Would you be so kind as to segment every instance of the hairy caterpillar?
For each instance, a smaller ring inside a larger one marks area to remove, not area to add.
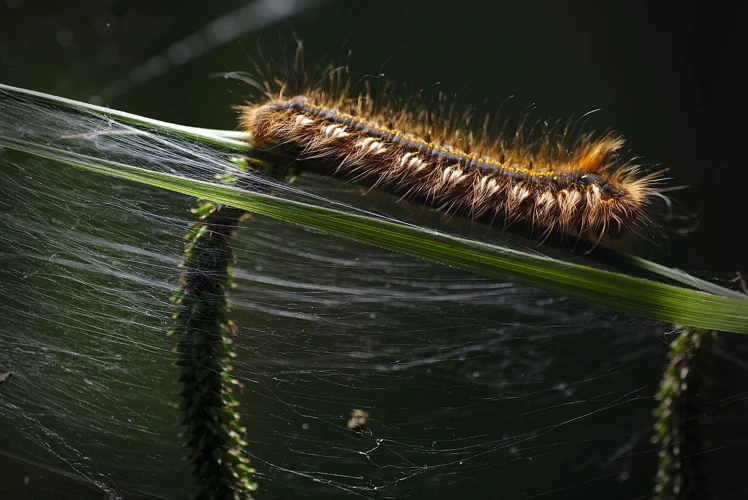
[[[651,223],[645,211],[653,196],[661,196],[656,186],[660,180],[660,172],[642,176],[639,167],[617,161],[617,152],[623,144],[621,137],[611,134],[596,137],[586,133],[572,139],[571,127],[547,127],[538,140],[525,141],[521,125],[511,140],[491,139],[486,121],[481,132],[465,131],[455,120],[454,110],[429,111],[422,105],[375,97],[368,86],[364,92],[354,93],[346,68],[329,67],[320,83],[312,84],[304,71],[300,48],[294,64],[286,67],[286,77],[270,83],[254,83],[264,90],[264,100],[240,107],[240,123],[258,145],[288,153],[299,159],[323,165],[329,174],[386,189],[407,199],[455,214],[502,224],[506,228],[515,228],[543,239],[554,233],[562,237],[571,236],[594,242],[634,233]]]

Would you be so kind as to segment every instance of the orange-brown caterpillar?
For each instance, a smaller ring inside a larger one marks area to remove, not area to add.
[[[358,94],[351,91],[345,68],[330,68],[322,85],[306,85],[303,71],[294,70],[274,88],[269,83],[264,85],[266,101],[241,107],[241,124],[257,144],[278,149],[295,157],[324,165],[330,174],[386,188],[407,199],[452,213],[502,223],[505,227],[516,226],[544,238],[551,234],[580,237],[596,243],[605,237],[615,238],[636,231],[649,222],[644,209],[657,191],[658,174],[641,176],[636,166],[615,163],[616,153],[624,142],[621,138],[610,134],[596,138],[587,133],[570,142],[567,128],[560,133],[546,131],[541,139],[528,146],[517,133],[509,144],[500,138],[491,141],[484,126],[482,133],[464,132],[449,116],[373,98],[370,91]]]

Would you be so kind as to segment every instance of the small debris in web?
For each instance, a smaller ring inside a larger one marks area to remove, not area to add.
[[[369,428],[369,420],[370,416],[369,412],[359,409],[353,409],[350,414],[350,417],[347,423],[347,428],[353,432],[359,434],[364,434],[369,435],[373,432]]]
[[[14,372],[8,372],[0,374],[0,383],[4,382],[12,377],[13,373]]]

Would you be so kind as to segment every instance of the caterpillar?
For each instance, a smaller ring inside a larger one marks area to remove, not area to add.
[[[330,175],[388,190],[406,199],[454,214],[501,224],[506,229],[516,229],[542,239],[554,233],[562,238],[572,237],[597,243],[604,239],[618,239],[652,224],[645,210],[654,196],[662,196],[657,189],[661,173],[642,175],[640,167],[618,160],[618,152],[625,141],[611,132],[598,137],[588,132],[573,138],[572,125],[545,127],[539,139],[527,141],[522,123],[510,139],[490,137],[487,118],[482,129],[476,131],[457,122],[456,115],[469,125],[471,112],[460,115],[441,106],[431,111],[420,102],[410,102],[387,95],[375,96],[368,84],[363,92],[355,92],[347,67],[328,67],[316,84],[304,73],[300,45],[294,63],[286,66],[286,77],[257,85],[263,89],[263,99],[239,107],[241,127],[251,135],[256,145],[279,150],[303,161],[322,165]]]

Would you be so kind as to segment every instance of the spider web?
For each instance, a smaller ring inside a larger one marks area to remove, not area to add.
[[[241,224],[235,238],[236,261],[232,319],[239,325],[233,374],[244,385],[237,395],[261,498],[417,498],[428,497],[573,498],[582,497],[645,498],[651,495],[658,450],[650,441],[656,393],[672,328],[538,290],[485,278],[256,216]],[[5,498],[187,498],[192,488],[181,440],[171,339],[167,338],[183,243],[193,199],[128,183],[7,150],[0,150],[0,245],[1,293],[0,372],[13,371],[13,377],[0,385],[0,494]],[[82,153],[93,146],[104,157],[208,180],[227,165],[225,155],[174,137],[113,134],[128,129],[106,117],[57,111],[12,101],[1,110],[0,136],[54,143]],[[737,458],[748,440],[743,426],[746,395],[734,381],[745,377],[745,345],[730,337],[718,348],[711,388],[704,406],[709,474],[715,491],[740,496]],[[419,220],[418,209],[397,204],[385,194],[369,192],[364,198],[355,186],[313,176],[302,176],[293,186],[273,185],[281,195],[333,204],[351,203],[407,221]],[[367,425],[355,431],[347,425],[356,409],[368,413]],[[84,133],[109,131],[96,137]]]
[[[653,402],[665,350],[662,335],[668,328],[527,288],[487,279],[254,216],[236,233],[236,288],[230,293],[239,330],[234,375],[245,385],[240,395],[242,417],[263,497],[284,498],[346,493],[369,497],[417,497],[430,490],[446,496],[492,491],[507,497],[529,497],[558,490],[577,492],[603,491],[620,482],[634,496],[648,493],[656,451],[649,443]],[[11,209],[3,217],[3,327],[1,364],[15,373],[2,392],[2,486],[10,496],[62,492],[74,499],[101,492],[113,498],[186,498],[190,484],[182,465],[170,340],[165,337],[173,307],[168,299],[174,291],[189,199],[92,176],[56,164],[36,165],[22,157],[23,165],[5,161],[3,184],[14,189],[3,194]],[[370,413],[367,432],[353,432],[345,426],[354,408]],[[646,480],[626,481],[633,472]]]

